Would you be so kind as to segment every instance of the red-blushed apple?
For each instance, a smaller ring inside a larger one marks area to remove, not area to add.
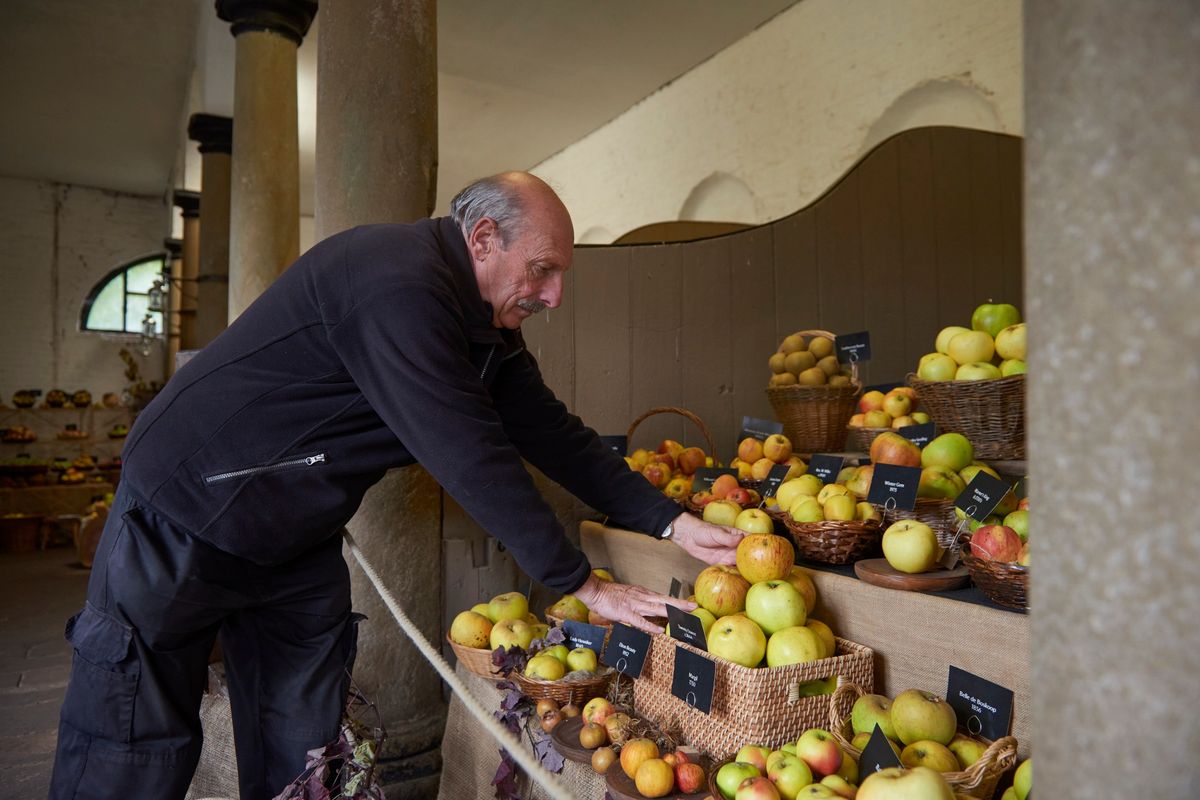
[[[863,394],[860,398],[858,404],[858,410],[865,414],[869,412],[883,410],[886,397],[883,392],[873,390]]]
[[[764,441],[763,446],[764,456],[777,464],[781,464],[786,462],[792,457],[793,451],[793,447],[791,442],[784,434],[772,434]]]
[[[780,758],[776,759],[769,765],[767,776],[774,783],[780,794],[786,800],[793,800],[805,786],[813,783],[813,775],[807,764],[800,758],[791,754],[780,752]]]
[[[661,756],[664,761],[674,769],[678,765],[686,763],[689,763],[689,758],[682,750],[676,750]]]
[[[897,433],[890,431],[886,431],[875,437],[870,448],[870,460],[877,464],[882,463],[903,466],[919,467],[921,463],[921,450],[917,445]]]
[[[743,762],[732,761],[724,765],[719,769],[715,780],[718,788],[724,800],[734,800],[739,785],[744,781],[753,777],[758,777],[762,775],[754,765]]]
[[[759,776],[747,779],[740,784],[735,795],[735,800],[781,800],[779,792],[774,785],[768,778]]]
[[[674,789],[674,770],[660,758],[650,758],[641,762],[637,768],[634,778],[637,790],[643,797],[652,798],[666,797]]]
[[[898,571],[910,574],[917,574],[928,571],[936,565],[942,552],[936,536],[929,526],[918,521],[905,519],[895,522],[885,530],[882,541],[883,554],[889,565]]]
[[[848,423],[847,423],[849,427],[865,427],[865,413],[858,413],[853,415],[852,415]]]
[[[952,740],[957,731],[957,719],[953,708],[943,699],[931,693],[911,688],[893,699],[891,710],[892,723],[898,739],[905,745],[925,740],[930,740],[946,746]]]
[[[585,723],[594,723],[602,726],[609,716],[616,713],[616,709],[606,698],[598,697],[588,701],[583,708],[582,715]]]
[[[732,475],[724,474],[717,477],[714,481],[710,490],[711,494],[718,499],[725,499],[729,493],[738,487],[738,478]]]
[[[709,651],[713,655],[749,668],[757,667],[764,657],[767,643],[765,635],[759,625],[742,614],[731,614],[718,619],[710,630],[707,642]]]
[[[705,522],[728,527],[732,527],[742,510],[741,506],[730,500],[713,500],[703,507],[702,517]]]
[[[889,767],[867,776],[860,785],[856,800],[918,800],[954,800],[954,791],[939,773],[926,767],[917,767],[910,770],[902,767]]]
[[[895,739],[896,735],[891,719],[891,700],[884,695],[876,694],[869,694],[859,697],[855,702],[851,711],[851,722],[852,728],[856,735],[863,734],[869,736],[877,725],[881,728],[884,735],[890,739]]]
[[[753,493],[749,489],[739,486],[729,492],[726,498],[729,501],[738,504],[740,508],[744,508],[753,504]]]
[[[737,762],[749,763],[754,765],[761,775],[767,774],[767,759],[771,752],[770,748],[762,745],[752,744],[748,744],[740,748],[733,760]]]
[[[738,545],[736,551],[736,559],[738,570],[751,584],[763,581],[780,579],[786,576],[795,562],[794,549],[790,541],[786,538],[769,533],[753,533],[745,536]]]
[[[661,441],[657,449],[657,454],[669,454],[674,458],[685,449],[682,444],[674,440],[669,439]]]
[[[681,794],[692,794],[700,792],[706,783],[706,775],[703,767],[696,763],[686,763],[677,765],[674,769],[676,786]]]
[[[767,513],[757,508],[748,508],[740,512],[734,523],[734,527],[749,534],[772,534],[774,527],[774,522]]]
[[[706,456],[703,450],[697,447],[689,447],[680,452],[677,462],[679,470],[685,475],[693,475],[697,469],[705,466]]]
[[[831,774],[836,774],[842,762],[843,754],[837,742],[829,732],[822,729],[809,729],[799,737],[796,744],[797,754],[810,768],[815,776],[822,777]]]
[[[1020,510],[1029,510],[1030,502],[1028,497],[1021,499],[1018,504],[1017,509]]]
[[[745,612],[747,616],[759,625],[768,636],[783,629],[806,624],[807,612],[803,597],[790,582],[780,579],[753,583],[747,593]]]
[[[926,740],[921,740],[906,746],[901,754],[901,762],[903,766],[911,768],[919,766],[925,766],[941,773],[959,771],[959,763],[955,755],[945,746],[937,742]]]
[[[737,452],[737,457],[743,461],[752,464],[759,459],[763,457],[763,442],[752,437],[745,437],[739,444]]]
[[[623,745],[619,753],[622,770],[632,779],[636,777],[638,767],[645,761],[651,759],[658,759],[659,751],[656,743],[648,738],[636,738],[630,740]]]
[[[669,471],[673,473],[676,468],[676,460],[670,453],[656,453],[650,455],[648,460],[650,464],[658,463],[667,467]]]
[[[726,565],[713,565],[702,570],[697,577],[695,583],[696,602],[703,608],[718,618],[741,612],[745,609],[746,597],[751,585],[734,567]]]
[[[1019,558],[1022,542],[1015,530],[1003,525],[989,525],[978,529],[971,536],[971,553],[978,558],[1002,562],[1014,562]]]
[[[1016,563],[1021,566],[1030,567],[1030,544],[1027,542],[1022,544]]]
[[[691,502],[702,508],[717,499],[708,491],[695,492],[691,497]]]
[[[671,476],[671,471],[665,464],[657,463],[646,464],[642,471],[643,476],[656,488],[661,489],[665,487],[670,480]]]

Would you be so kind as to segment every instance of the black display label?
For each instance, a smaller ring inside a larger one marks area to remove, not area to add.
[[[836,353],[838,362],[844,364],[855,362],[866,362],[871,360],[870,334],[867,330],[855,333],[838,335],[835,340]]]
[[[811,457],[806,474],[816,475],[823,483],[834,483],[843,466],[845,460],[843,456],[820,454],[815,454]]]
[[[937,432],[936,423],[932,421],[928,423],[905,426],[896,430],[902,436],[915,444],[919,447],[923,448],[937,436]]]
[[[994,509],[1011,489],[1011,485],[1005,481],[980,470],[955,501],[955,506],[964,512],[970,518],[981,521],[991,514]]]
[[[569,649],[588,648],[599,654],[603,648],[604,639],[606,632],[605,628],[572,620],[565,620],[562,625]]]
[[[619,672],[634,678],[640,677],[651,643],[649,634],[618,622],[614,625],[601,658],[603,663],[614,668]]]
[[[915,507],[921,472],[921,468],[884,464],[875,464],[867,500],[871,503],[893,509],[911,511]]]
[[[693,492],[705,491],[710,490],[714,482],[720,475],[729,474],[736,477],[739,470],[731,468],[703,467],[697,469],[694,474],[693,485]]]
[[[706,713],[710,712],[715,679],[715,663],[709,659],[680,647],[675,647],[674,670],[672,685],[672,694],[694,708]]]
[[[668,593],[670,597],[677,598],[681,597],[683,586],[683,582],[677,578],[672,578],[671,581]]]
[[[892,745],[882,731],[881,727],[877,724],[870,738],[859,759],[859,773],[860,779],[886,768],[903,766]]]
[[[763,442],[769,435],[781,434],[783,430],[783,423],[776,421],[760,419],[744,416],[742,422],[741,431],[738,438],[738,443],[747,438],[753,438]]]
[[[670,633],[671,637],[691,645],[701,650],[707,651],[707,645],[702,622],[699,618],[674,606],[667,605],[667,614],[670,624]]]
[[[949,668],[948,685],[946,695],[947,701],[955,710],[959,726],[973,734],[993,741],[1008,735],[1011,731],[1015,692],[955,666],[951,664]]]
[[[626,435],[607,435],[605,436],[600,436],[601,443],[608,449],[610,449],[622,457],[628,455],[628,439]]]
[[[774,497],[782,483],[791,469],[791,465],[787,464],[780,464],[772,467],[770,471],[760,484],[759,491],[763,498]]]

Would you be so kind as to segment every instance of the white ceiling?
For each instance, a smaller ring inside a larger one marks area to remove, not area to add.
[[[0,108],[7,109],[0,127],[0,175],[52,180],[143,194],[160,194],[174,183],[195,185],[194,167],[182,168],[181,149],[194,165],[194,144],[187,144],[182,128],[193,111],[230,115],[232,110],[234,44],[226,23],[217,19],[212,0],[4,0],[0,16]],[[793,4],[796,0],[516,0],[497,5],[487,0],[439,0],[439,209],[470,179],[503,170],[529,168],[600,126]],[[300,49],[299,66],[302,213],[311,213],[312,202],[318,21]]]

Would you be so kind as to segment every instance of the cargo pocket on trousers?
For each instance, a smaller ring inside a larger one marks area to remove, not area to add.
[[[130,654],[133,631],[131,627],[87,604],[84,609],[67,623],[66,638],[74,647],[73,665],[62,710],[63,720],[83,733],[113,742],[128,743],[132,737],[134,706],[140,674],[140,666],[136,656]]]

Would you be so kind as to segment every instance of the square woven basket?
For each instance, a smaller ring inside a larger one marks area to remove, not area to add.
[[[666,729],[678,729],[690,744],[717,760],[730,756],[748,742],[775,747],[794,740],[807,729],[825,726],[830,716],[830,695],[800,697],[799,684],[836,675],[839,684],[848,683],[873,685],[873,651],[869,648],[837,637],[837,656],[809,663],[772,668],[749,668],[718,658],[663,634],[653,636],[650,652],[640,677],[633,686],[636,712]],[[676,648],[686,649],[716,662],[714,689],[710,713],[705,713],[676,698],[671,692]]]

